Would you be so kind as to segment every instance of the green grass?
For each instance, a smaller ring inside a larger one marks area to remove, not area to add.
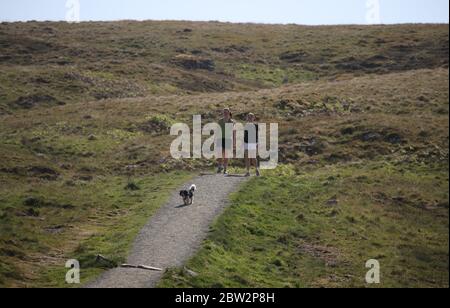
[[[102,271],[92,260],[98,252],[117,261],[122,260],[139,227],[162,202],[159,198],[194,171],[213,167],[212,160],[173,160],[168,150],[173,139],[166,130],[174,121],[191,123],[193,114],[202,114],[204,124],[218,120],[224,107],[229,107],[239,122],[250,112],[255,113],[260,121],[280,124],[280,163],[293,166],[264,179],[255,180],[234,198],[235,205],[218,223],[200,264],[190,264],[203,275],[194,281],[181,276],[167,284],[213,285],[215,281],[224,286],[336,286],[361,285],[365,255],[378,255],[386,268],[384,286],[441,286],[448,254],[443,253],[448,239],[448,162],[448,25],[337,26],[311,27],[291,25],[226,24],[213,22],[123,21],[117,22],[72,24],[48,22],[0,23],[0,244],[0,286],[63,286],[64,262],[74,256],[83,262],[83,283]],[[178,60],[185,59],[215,63],[214,70],[196,69]],[[139,190],[125,190],[130,168]],[[323,207],[322,203],[336,196],[340,200],[336,208]],[[30,197],[37,198],[37,206],[28,206],[23,203]],[[232,166],[242,167],[244,162],[233,160]],[[248,250],[241,241],[249,240]]]
[[[0,204],[2,263],[0,270],[0,280],[2,286],[65,287],[65,262],[70,259],[76,259],[81,262],[82,274],[82,283],[86,283],[108,267],[103,264],[94,263],[96,255],[101,254],[118,263],[124,261],[136,235],[151,216],[167,199],[170,193],[191,176],[187,172],[173,172],[169,173],[133,178],[133,183],[140,189],[133,191],[126,189],[127,179],[123,177],[101,177],[90,182],[74,182],[69,185],[64,183],[36,183],[25,186],[18,185],[7,191],[3,190]],[[23,202],[30,197],[42,200],[42,205],[30,206]],[[22,213],[28,213],[31,208],[36,215],[22,215]],[[14,262],[16,258],[20,259],[20,263]]]
[[[379,287],[448,287],[448,169],[431,169],[418,166],[411,168],[397,167],[387,163],[375,163],[331,166],[307,172],[298,171],[288,167],[281,167],[279,171],[265,173],[263,178],[253,180],[232,197],[232,204],[213,226],[211,233],[196,256],[187,263],[186,267],[198,273],[198,277],[191,277],[179,268],[168,272],[160,284],[161,287],[369,287],[365,282],[365,263],[370,259],[378,259],[381,265],[382,280]],[[436,178],[443,180],[440,184],[436,184]]]
[[[123,21],[121,22],[68,24],[56,22],[7,23],[0,25],[0,53],[2,57],[0,65],[0,114],[21,109],[14,103],[18,98],[38,94],[44,94],[66,104],[107,99],[145,97],[151,94],[157,95],[251,90],[313,80],[335,78],[343,75],[360,76],[367,74],[379,74],[428,68],[448,68],[448,25],[343,26],[312,27],[295,25],[275,25],[207,23],[203,22],[147,21],[141,22]],[[215,71],[188,69],[175,65],[172,60],[180,54],[201,56],[217,64]],[[44,102],[36,102],[36,106],[49,105]],[[183,29],[192,29],[188,34]]]
[[[340,82],[318,81],[256,92],[202,94],[193,96],[182,95],[68,104],[64,106],[16,111],[13,115],[3,116],[0,122],[0,215],[1,225],[0,252],[2,259],[0,270],[0,285],[5,286],[61,286],[64,262],[73,256],[84,261],[83,283],[103,270],[91,264],[94,255],[100,253],[122,261],[127,247],[117,248],[115,243],[131,243],[132,233],[119,240],[110,232],[116,227],[108,224],[130,214],[129,222],[125,217],[123,226],[133,222],[133,213],[126,210],[148,199],[152,192],[145,191],[145,181],[152,182],[174,170],[201,170],[212,166],[210,161],[200,160],[176,161],[170,158],[168,151],[172,137],[165,132],[173,121],[191,121],[190,114],[203,114],[208,122],[218,118],[218,109],[228,105],[238,117],[252,110],[265,122],[280,122],[280,163],[290,163],[304,173],[295,177],[290,168],[285,176],[276,176],[273,180],[258,180],[250,187],[263,195],[259,203],[272,202],[276,211],[269,215],[287,226],[292,226],[292,217],[280,210],[277,204],[289,205],[293,194],[286,195],[281,188],[304,181],[308,185],[300,186],[298,194],[302,196],[314,191],[328,199],[340,194],[330,189],[348,189],[351,193],[345,202],[369,202],[371,197],[360,197],[359,192],[379,187],[371,194],[381,203],[394,204],[399,194],[390,190],[400,182],[372,170],[373,161],[384,161],[387,166],[394,166],[393,178],[402,180],[406,175],[418,185],[408,184],[406,192],[414,188],[418,197],[407,193],[406,204],[419,203],[420,198],[432,205],[434,199],[445,205],[445,196],[431,197],[437,187],[446,192],[448,163],[448,71],[440,69],[361,77]],[[363,272],[357,250],[344,251],[354,243],[340,243],[344,248],[331,249],[331,254],[338,252],[347,259],[358,258],[358,263],[347,268],[328,268],[306,253],[290,262],[290,255],[295,255],[294,250],[284,257],[272,252],[258,260],[260,248],[256,247],[254,257],[248,252],[248,260],[229,256],[232,271],[241,271],[252,286],[266,285],[274,276],[260,272],[273,262],[276,270],[286,264],[320,264],[303,268],[302,275],[311,277],[310,281],[273,279],[277,286],[335,286],[360,285],[360,280],[347,278],[348,273],[356,269]],[[404,279],[388,285],[430,286],[442,284],[441,278],[425,281],[423,271],[433,271],[435,257],[429,257],[421,244],[402,242],[397,237],[405,231],[392,224],[391,237],[404,245],[388,249],[374,244],[373,254],[379,250],[382,255],[410,253],[425,261],[421,266],[411,266],[407,277],[418,275],[417,281]],[[368,182],[356,192],[351,190],[348,181],[324,188],[314,186],[320,172],[340,172],[343,163],[368,164],[360,170],[348,169],[363,178],[378,179],[379,182]],[[325,216],[333,209],[317,209],[318,216],[311,215],[316,221],[310,228],[346,228],[354,226],[352,216],[359,223],[358,216],[349,211],[339,220]],[[395,213],[397,220],[408,219],[410,225],[420,229],[425,216],[420,210]],[[135,166],[135,180],[144,182],[142,191],[126,192],[127,166]],[[298,243],[295,235],[280,240],[314,252],[326,246],[321,241]],[[264,240],[267,232],[277,231],[276,225],[260,232],[260,227],[250,225],[251,219],[236,227],[248,226],[255,233],[254,241],[268,247]],[[37,167],[50,168],[60,175],[50,182],[28,170]],[[343,281],[317,281],[312,278],[317,269],[322,278],[335,271]],[[23,203],[29,197],[40,197],[45,206],[30,208]],[[209,276],[211,281],[224,274],[219,267]],[[266,185],[275,196],[280,193],[279,197],[264,196]],[[385,212],[374,211],[372,217],[383,219]],[[215,254],[226,257],[228,252],[219,247]],[[390,135],[397,135],[401,142],[386,140]],[[342,109],[344,101],[357,111]],[[449,231],[443,227],[438,233],[443,238]],[[363,140],[366,134],[375,134],[378,138]],[[436,258],[445,259],[440,250],[435,249]],[[240,285],[235,282],[223,281],[221,285]],[[233,161],[233,166],[242,167],[242,161]],[[277,236],[281,237],[291,230],[281,230]],[[345,240],[348,233],[336,233]],[[260,276],[256,282],[251,279],[253,275]],[[247,195],[249,204],[255,203]],[[123,203],[126,211],[120,210]]]
[[[310,81],[316,79],[317,75],[313,72],[310,71],[292,68],[272,67],[266,65],[244,64],[236,68],[231,65],[228,65],[226,70],[230,73],[241,79],[260,82],[264,87],[276,87],[290,83],[298,83]]]

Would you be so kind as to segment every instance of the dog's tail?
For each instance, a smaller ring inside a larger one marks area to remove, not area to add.
[[[197,190],[197,188],[195,184],[191,185],[191,186],[189,190],[193,192]]]

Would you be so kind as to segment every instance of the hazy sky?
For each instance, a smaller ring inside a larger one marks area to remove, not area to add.
[[[67,2],[76,1],[80,3],[79,17],[81,21],[94,20],[143,19],[166,20],[213,20],[239,22],[285,23],[310,24],[355,24],[378,23],[449,23],[449,5],[448,0],[0,0],[0,20],[5,21],[44,20],[66,20],[68,10],[65,6]]]

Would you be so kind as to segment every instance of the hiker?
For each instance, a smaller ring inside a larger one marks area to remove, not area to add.
[[[223,172],[226,176],[228,173],[228,164],[229,160],[226,154],[226,149],[231,150],[235,149],[236,141],[236,133],[234,130],[234,125],[235,123],[232,117],[232,114],[229,108],[225,108],[223,111],[223,118],[218,122],[222,130],[222,135],[217,140],[216,146],[221,149],[222,153],[221,158],[218,158],[218,168],[217,172],[218,174]],[[230,137],[225,134],[226,128],[227,123],[233,124],[233,131]]]
[[[258,156],[258,137],[259,129],[258,124],[255,123],[257,117],[253,113],[249,113],[247,117],[247,121],[246,128],[244,134],[245,158],[245,163],[247,172],[246,177],[251,176],[250,171],[251,165],[255,166],[256,170],[256,176],[260,176]]]

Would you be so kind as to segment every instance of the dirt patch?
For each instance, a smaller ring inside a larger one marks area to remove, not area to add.
[[[74,72],[67,72],[69,73],[65,73],[63,77],[67,82],[76,82],[78,81],[83,83],[88,86],[92,86],[95,85],[95,79],[91,77],[87,76]]]
[[[283,53],[279,56],[280,61],[281,60],[290,63],[299,63],[304,62],[309,58],[309,54],[307,52],[303,51],[288,51]]]
[[[380,133],[376,132],[366,132],[357,136],[357,140],[358,139],[364,142],[374,142],[382,140],[382,136]]]
[[[432,201],[423,199],[417,195],[403,195],[401,194],[393,196],[390,196],[383,192],[376,192],[372,194],[372,200],[385,206],[390,206],[393,208],[399,208],[407,206],[410,207],[417,208],[429,211],[434,210],[441,208],[445,208],[446,203],[448,208],[448,201],[440,201],[436,200]]]
[[[245,46],[231,45],[230,46],[224,47],[220,47],[212,48],[211,50],[215,52],[222,53],[232,53],[236,52],[239,53],[245,53],[249,51],[250,49],[250,47]]]
[[[349,126],[349,127],[342,128],[340,131],[341,134],[344,135],[353,135],[355,133],[356,129],[357,128],[353,127]]]
[[[48,167],[42,166],[34,166],[27,169],[27,174],[32,177],[37,177],[44,180],[52,181],[56,181],[59,177],[59,173],[56,171]]]
[[[383,141],[392,144],[403,144],[407,143],[407,142],[400,133],[394,131],[390,129],[383,129],[379,131],[375,131],[369,130],[364,132],[356,136],[356,140],[357,139],[364,142],[374,142]]]
[[[397,133],[389,133],[384,137],[384,141],[385,141],[392,144],[400,144],[405,143],[405,141],[402,136]]]
[[[215,67],[215,64],[213,60],[205,58],[192,55],[187,55],[183,54],[177,56],[172,59],[172,63],[183,68],[190,70],[203,70],[214,71]]]
[[[20,217],[37,218],[40,216],[40,212],[37,208],[31,207],[30,207],[23,210],[18,210],[15,212],[14,213],[15,216]],[[28,203],[27,200],[23,204]]]
[[[21,251],[16,248],[10,247],[7,247],[0,249],[0,255],[3,256],[10,257],[14,257],[24,260],[26,257],[25,253]]]
[[[31,109],[35,107],[42,106],[58,106],[65,105],[65,103],[61,101],[58,100],[52,96],[48,95],[30,95],[32,96],[28,96],[20,97],[15,101],[10,104],[12,107],[24,109]]]
[[[300,106],[298,102],[290,99],[282,99],[274,104],[274,107],[277,109],[285,111],[286,110],[293,111],[297,110]]]
[[[60,234],[64,232],[66,228],[65,227],[60,225],[61,226],[56,226],[48,227],[44,228],[44,231],[47,233],[55,235]]]
[[[29,197],[24,200],[23,204],[28,207],[33,208],[43,208],[47,207],[52,208],[69,209],[73,209],[74,207],[73,205],[69,204],[60,204],[52,201],[48,201],[42,198],[38,197]]]
[[[192,74],[190,75],[183,76],[183,78],[175,82],[175,85],[179,88],[189,91],[196,92],[223,92],[233,90],[234,85],[224,78],[218,79],[220,80],[214,78],[210,78],[204,74]]]
[[[336,267],[339,263],[339,252],[336,248],[325,246],[318,245],[305,242],[299,243],[298,249],[299,253],[303,254],[307,254],[313,257],[321,260],[325,262],[326,266],[332,267]]]
[[[315,156],[323,153],[327,147],[327,146],[326,142],[316,137],[307,137],[302,139],[298,148],[299,151],[304,153],[308,155],[309,156]]]
[[[73,178],[73,180],[83,181],[84,182],[88,182],[93,181],[94,177],[90,175],[75,175]]]
[[[13,167],[11,168],[0,168],[0,172],[15,175],[26,175],[26,169],[21,167]]]
[[[425,44],[409,43],[386,46],[385,50],[380,54],[364,58],[348,57],[334,62],[336,69],[348,72],[355,72],[362,71],[368,73],[381,73],[399,71],[415,70],[429,68],[448,67],[448,55],[449,41],[448,40],[437,40],[432,44],[427,43]],[[381,41],[383,45],[387,42]]]
[[[140,190],[140,188],[137,184],[130,182],[132,183],[128,183],[125,187],[125,190],[132,191],[136,191]]]
[[[332,153],[324,157],[326,161],[330,163],[331,164],[335,164],[341,162],[348,162],[352,161],[352,156],[344,153],[336,152],[337,153]]]

